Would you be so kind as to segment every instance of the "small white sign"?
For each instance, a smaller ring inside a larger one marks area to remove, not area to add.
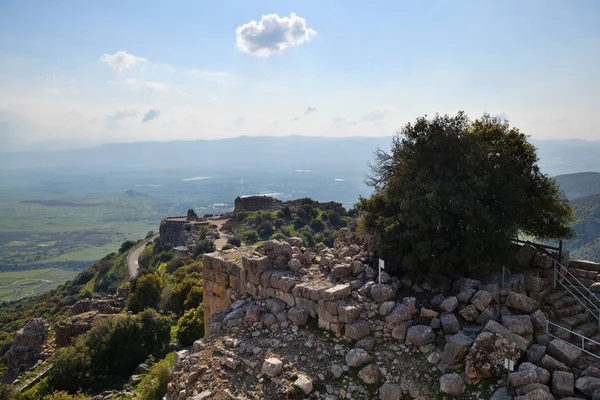
[[[509,370],[510,371],[514,371],[514,361],[506,358],[505,361],[505,368]]]
[[[385,264],[384,261],[385,260],[379,259],[379,268],[380,270],[385,268],[384,265]]]

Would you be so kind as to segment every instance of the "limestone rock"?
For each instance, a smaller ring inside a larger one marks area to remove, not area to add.
[[[574,393],[574,376],[572,373],[563,371],[555,371],[552,375],[552,391],[555,395],[560,396],[572,396]]]
[[[381,378],[381,374],[379,368],[374,364],[369,364],[360,370],[358,374],[359,378],[366,384],[374,384],[379,382]]]
[[[345,329],[345,335],[348,339],[353,340],[359,340],[371,334],[370,326],[368,322],[363,320],[356,320],[349,324],[346,324]]]
[[[399,340],[404,340],[406,337],[407,329],[412,325],[412,321],[410,320],[406,320],[408,321],[403,321],[401,322],[393,329],[391,334],[394,339]]]
[[[536,311],[530,315],[530,317],[532,324],[534,333],[541,333],[545,332],[545,330],[547,318],[543,311],[542,310],[538,310]]]
[[[441,313],[440,318],[441,324],[445,334],[450,335],[457,333],[460,329],[460,325],[454,313]]]
[[[480,311],[482,311],[486,309],[491,302],[492,301],[492,297],[490,293],[484,290],[479,290],[474,296],[471,301],[472,304]]]
[[[458,306],[458,299],[454,296],[447,298],[441,303],[440,308],[441,310],[445,312],[450,313],[454,312]]]
[[[386,318],[386,322],[400,322],[412,319],[412,316],[410,310],[408,306],[404,304],[400,304],[396,306]]]
[[[515,316],[502,316],[502,325],[514,333],[521,336],[528,335],[533,333],[533,326],[529,315],[519,315]]]
[[[271,377],[275,377],[276,376],[282,371],[283,367],[283,362],[277,358],[272,357],[265,360],[262,366],[262,373]]]
[[[456,373],[446,374],[440,377],[439,381],[440,385],[440,390],[444,393],[454,396],[458,396],[463,394],[466,388],[465,384],[461,377]]]
[[[291,322],[296,325],[301,326],[306,325],[308,321],[308,312],[309,311],[304,308],[293,307],[289,309],[288,313],[288,317]]]
[[[422,346],[431,343],[435,340],[435,335],[430,327],[425,325],[416,325],[408,328],[405,341],[407,345]]]
[[[505,303],[508,307],[527,313],[532,313],[540,308],[540,304],[532,299],[525,295],[513,292],[509,292]]]
[[[547,391],[543,389],[536,389],[524,395],[514,397],[514,400],[554,400],[554,397]]]
[[[403,397],[403,393],[400,385],[395,384],[386,382],[379,389],[379,396],[380,400],[399,400]]]
[[[465,304],[469,303],[471,299],[476,292],[476,290],[470,288],[462,291],[456,296],[459,302]]]
[[[585,376],[578,379],[575,383],[575,387],[585,395],[590,397],[594,391],[600,388],[600,378],[597,378],[589,376]]]
[[[554,339],[548,344],[546,352],[549,355],[568,366],[572,365],[580,358],[582,354],[581,350],[558,339]]]
[[[466,365],[465,372],[470,379],[479,380],[495,376],[502,377],[504,370],[504,363],[506,358],[516,361],[520,358],[521,353],[519,349],[518,345],[506,339],[498,334],[490,332],[483,332],[477,336],[466,358]]]
[[[449,337],[443,351],[440,356],[447,364],[452,365],[461,362],[465,357],[470,347],[473,343],[473,339],[462,333],[458,333],[454,335]]]
[[[480,314],[479,310],[473,305],[469,305],[460,310],[459,313],[466,321],[471,322],[476,321]]]
[[[370,355],[363,349],[357,348],[353,348],[347,352],[345,358],[346,362],[349,367],[357,367],[366,363],[371,359]]]
[[[312,392],[313,388],[313,384],[312,380],[307,377],[306,376],[301,374],[298,377],[294,383],[294,386],[298,388],[306,395],[310,394]]]
[[[371,287],[371,296],[375,301],[380,302],[386,301],[394,297],[394,292],[393,288],[389,285],[383,284],[376,284]]]

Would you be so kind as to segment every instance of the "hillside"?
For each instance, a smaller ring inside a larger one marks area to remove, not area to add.
[[[600,173],[596,172],[585,172],[581,173],[569,174],[556,176],[557,182],[570,200],[572,201],[579,198],[594,194],[600,193]]]
[[[567,248],[571,250],[571,258],[585,259],[593,261],[600,261],[600,194],[594,194],[575,199],[572,203],[576,213],[577,221],[574,226],[577,236],[576,238],[567,242]]]

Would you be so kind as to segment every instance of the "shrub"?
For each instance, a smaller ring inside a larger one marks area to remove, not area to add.
[[[322,220],[318,219],[313,219],[310,224],[311,229],[315,232],[321,232],[325,229],[325,225]]]
[[[170,380],[169,375],[171,366],[168,360],[162,360],[151,367],[150,371],[143,377],[140,385],[142,394],[141,397],[142,400],[161,400],[167,394],[167,386]]]
[[[245,241],[250,242],[250,243],[255,242],[259,240],[259,236],[257,232],[254,230],[249,230],[244,233],[244,237]]]
[[[119,249],[119,253],[121,253],[125,252],[130,249],[134,246],[136,245],[136,241],[130,240],[126,240],[126,241],[122,243]]]
[[[278,218],[273,221],[273,225],[274,225],[276,229],[278,229],[285,225],[284,219]]]
[[[241,238],[236,236],[235,237],[231,237],[228,239],[228,243],[236,247],[237,247],[241,246],[242,242]]]
[[[206,253],[211,253],[217,250],[216,249],[214,242],[212,240],[204,239],[197,243],[194,247],[194,257],[197,258],[202,255]]]
[[[190,257],[186,256],[178,256],[169,261],[167,265],[167,270],[169,274],[173,273],[178,269],[183,266],[189,264],[193,261]]]
[[[291,216],[292,212],[291,208],[289,206],[285,206],[280,210],[282,214],[283,217],[287,217],[286,218]]]
[[[85,400],[88,398],[87,397],[80,393],[74,394],[76,395],[71,395],[68,393],[64,391],[56,391],[52,393],[52,394],[44,396],[42,400]]]
[[[157,274],[153,273],[147,273],[137,277],[133,284],[132,291],[128,303],[128,308],[134,313],[138,313],[149,307],[157,309],[160,301],[162,290],[165,284],[164,280]]]
[[[292,222],[294,227],[294,229],[298,230],[305,226],[306,225],[305,221],[299,218],[294,218]]]
[[[330,211],[328,214],[328,219],[331,225],[332,225],[337,228],[339,228],[341,224],[341,221],[342,219],[340,214],[334,211]]]
[[[258,235],[262,238],[265,239],[271,236],[275,231],[275,230],[270,221],[264,221],[258,226],[257,231]]]
[[[202,304],[198,308],[187,310],[184,315],[178,320],[177,327],[177,338],[180,344],[184,346],[191,345],[194,341],[204,337],[204,319],[203,321],[204,314]]]
[[[90,357],[89,350],[83,343],[82,339],[75,341],[73,346],[62,348],[56,351],[52,358],[53,368],[49,370],[48,377],[48,382],[53,388],[75,392],[83,388],[86,388],[94,381],[90,373],[92,361]]]
[[[276,232],[276,233],[272,235],[269,239],[274,240],[285,240],[287,239],[285,235],[284,235],[280,232]]]

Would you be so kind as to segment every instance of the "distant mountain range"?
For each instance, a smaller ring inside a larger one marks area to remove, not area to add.
[[[280,165],[342,165],[349,170],[358,169],[362,171],[367,160],[371,159],[376,148],[389,149],[392,137],[351,137],[343,138],[300,136],[270,137],[266,136],[251,137],[242,136],[229,139],[186,141],[119,143],[107,144],[96,147],[76,150],[14,153],[4,153],[0,159],[0,168],[7,169],[62,167],[75,167],[79,168],[105,166],[160,166],[166,168],[212,166],[225,163],[230,166],[244,166],[258,161],[262,164],[275,166]],[[600,141],[568,140],[531,140],[538,150],[539,164],[544,172],[553,176],[557,175],[591,171],[600,172]]]

